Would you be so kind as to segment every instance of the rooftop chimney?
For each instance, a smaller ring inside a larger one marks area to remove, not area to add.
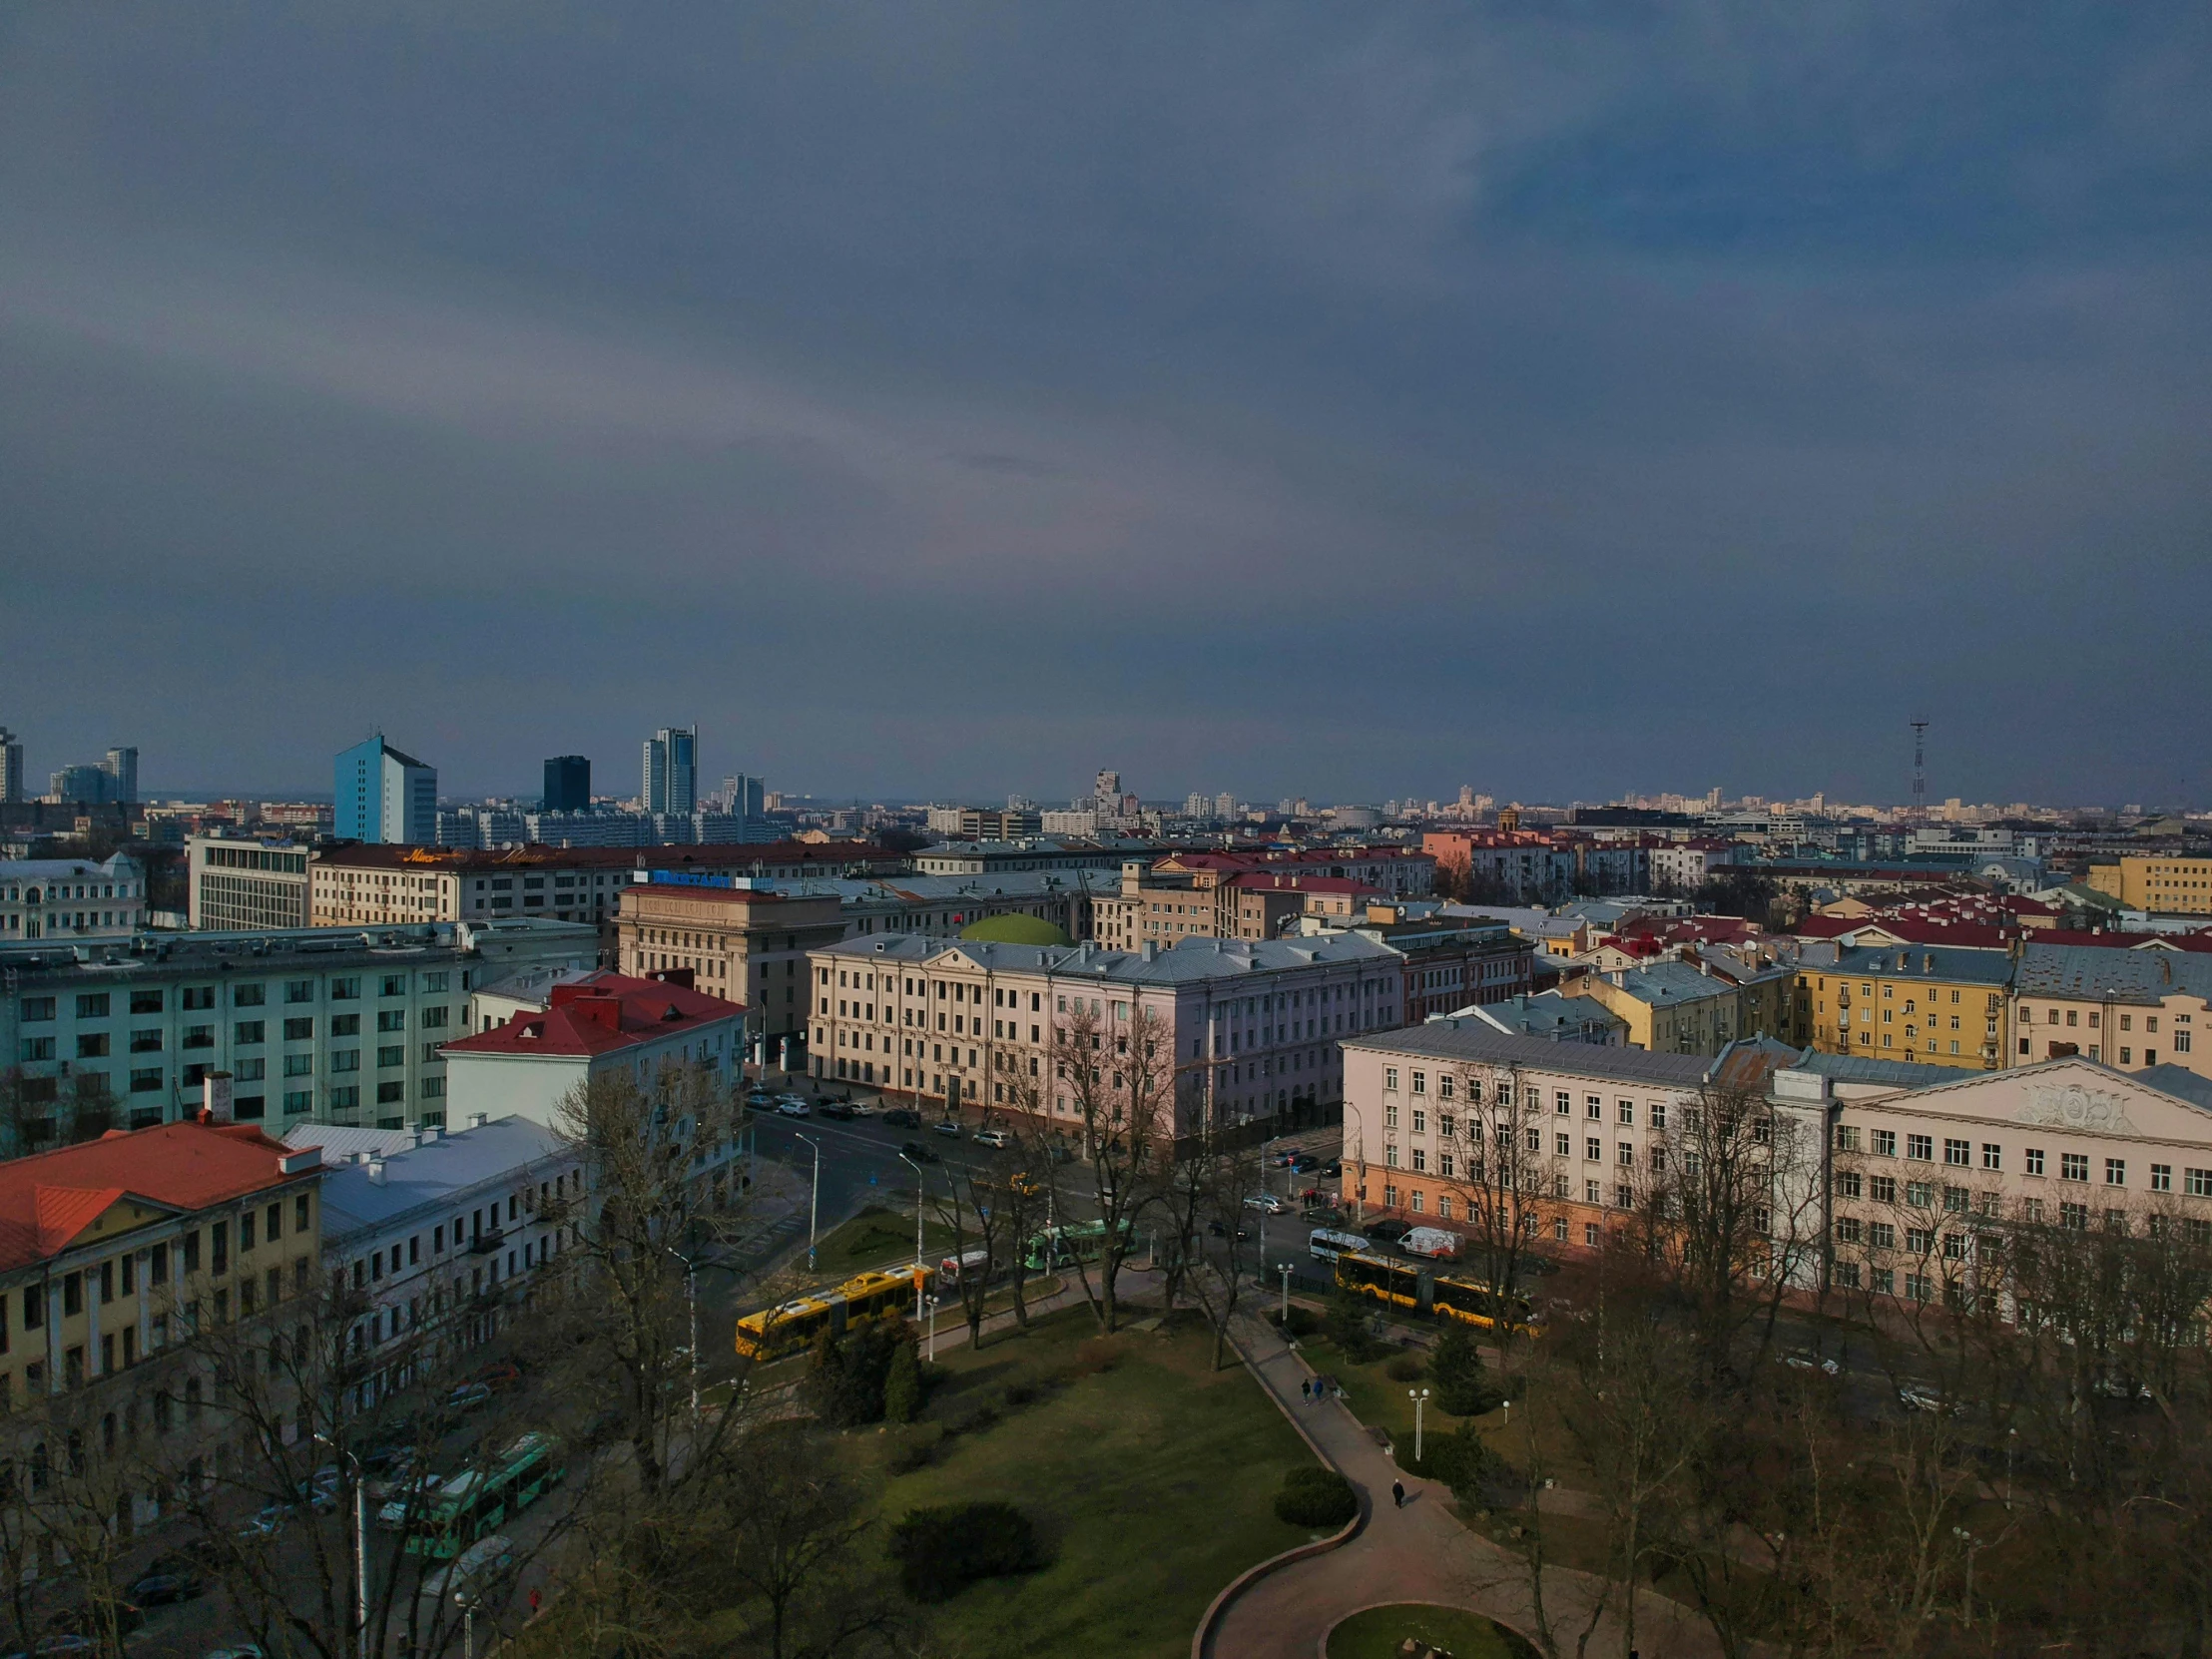
[[[380,1157],[372,1157],[367,1162],[367,1173],[369,1181],[373,1184],[380,1185],[384,1184],[386,1171],[386,1161]]]
[[[483,1112],[469,1113],[468,1122],[469,1128],[480,1128],[486,1126],[489,1120],[488,1114]]]
[[[212,1123],[229,1123],[233,1121],[233,1073],[226,1071],[212,1071],[203,1077],[203,1120]]]

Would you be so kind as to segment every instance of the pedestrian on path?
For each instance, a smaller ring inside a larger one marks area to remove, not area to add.
[[[1393,1507],[1401,1509],[1404,1503],[1405,1493],[1402,1481],[1392,1480]]]
[[[1301,1384],[1302,1402],[1310,1403],[1312,1396],[1312,1380],[1302,1380]]]

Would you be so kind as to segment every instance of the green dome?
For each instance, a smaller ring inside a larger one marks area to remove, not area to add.
[[[1073,942],[1065,931],[1056,924],[1027,913],[1009,912],[979,919],[963,928],[960,936],[964,939],[1041,946],[1066,946]]]

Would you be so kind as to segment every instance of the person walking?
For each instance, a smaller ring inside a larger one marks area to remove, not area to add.
[[[1301,1383],[1302,1403],[1310,1403],[1312,1398],[1312,1380],[1302,1380]]]
[[[1401,1480],[1392,1480],[1393,1507],[1401,1509],[1404,1503],[1405,1491]]]

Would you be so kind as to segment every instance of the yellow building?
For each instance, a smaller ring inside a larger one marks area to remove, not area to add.
[[[1979,1070],[2000,1068],[2009,1052],[2009,987],[2014,963],[2005,950],[1946,947],[1875,946],[1843,950],[1834,968],[1800,967],[1796,977],[1793,1039],[1823,1052]]]
[[[2212,857],[2187,857],[2127,854],[2112,862],[2092,863],[2088,869],[2086,885],[2113,897],[2122,907],[2162,913],[2212,914]]]

